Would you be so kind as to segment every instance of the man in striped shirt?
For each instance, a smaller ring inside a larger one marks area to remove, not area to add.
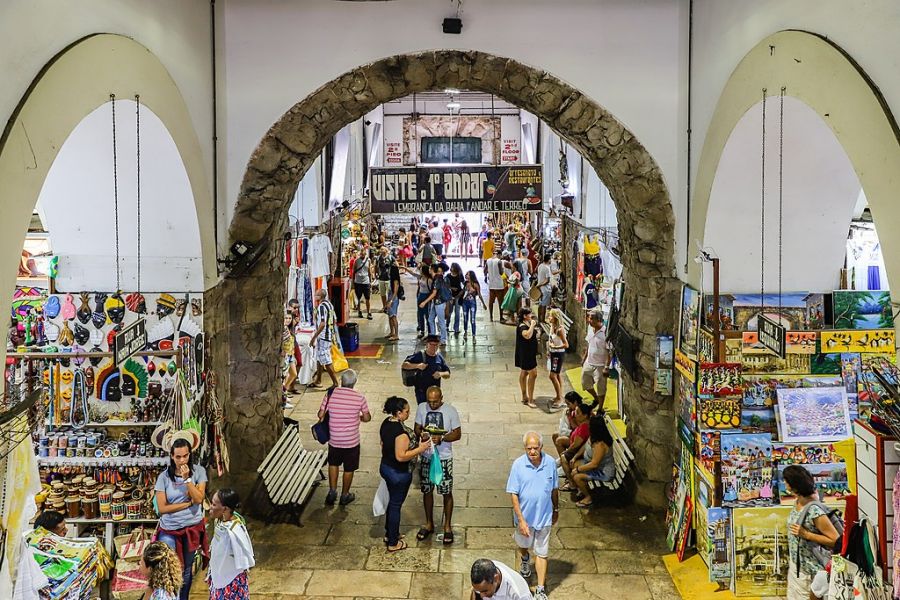
[[[353,389],[357,381],[357,373],[350,368],[341,373],[341,386],[330,390],[325,396],[318,412],[318,419],[323,419],[328,414],[329,435],[327,463],[328,467],[329,491],[325,500],[326,505],[334,505],[337,498],[337,481],[339,470],[343,465],[342,489],[339,504],[344,507],[355,499],[355,495],[349,492],[355,472],[359,468],[360,452],[360,422],[370,422],[371,417],[365,396]]]

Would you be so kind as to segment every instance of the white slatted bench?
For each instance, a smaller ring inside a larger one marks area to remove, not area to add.
[[[324,478],[322,471],[327,459],[327,451],[323,449],[310,451],[305,449],[300,438],[299,426],[294,423],[285,428],[281,436],[258,468],[257,488],[252,496],[256,498],[261,484],[271,508],[267,520],[272,520],[277,513],[291,513],[299,519],[299,513],[316,485]]]
[[[613,439],[613,446],[612,450],[615,463],[615,475],[612,480],[606,482],[590,480],[587,483],[589,490],[600,489],[607,489],[610,491],[615,491],[621,487],[634,459],[634,456],[617,429],[608,414],[604,414],[605,421],[608,429]]]

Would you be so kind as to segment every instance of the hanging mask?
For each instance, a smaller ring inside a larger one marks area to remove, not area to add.
[[[100,364],[102,357],[89,357],[89,361],[91,365],[96,366]],[[91,348],[90,353],[99,353],[104,351],[100,347],[95,345]]]
[[[104,335],[102,331],[98,330],[95,330],[90,332],[90,341],[93,346],[100,346],[104,339]]]
[[[72,294],[66,294],[62,306],[61,311],[61,315],[63,319],[70,320],[75,318],[76,312],[76,308],[74,304]]]
[[[114,323],[119,324],[123,321],[125,313],[125,304],[119,293],[115,293],[110,298],[106,300],[104,306],[109,319]]]
[[[202,300],[198,299],[192,299],[191,302],[192,316],[196,317],[202,315]]]
[[[165,376],[167,372],[167,367],[165,362],[161,362],[158,368],[158,373],[159,371],[160,376]]]
[[[80,294],[81,304],[76,314],[77,319],[83,324],[86,324],[91,321],[92,312],[89,305],[89,296],[87,292],[83,292]]]
[[[50,296],[45,302],[43,306],[43,311],[45,316],[49,319],[54,319],[59,315],[61,308],[60,299],[56,296]]]
[[[174,361],[170,361],[168,365],[168,372],[172,375],[174,375],[176,370],[176,364]]]
[[[53,323],[47,323],[44,327],[44,334],[47,340],[51,343],[56,343],[59,338],[60,332],[60,328]]]
[[[160,398],[162,394],[162,385],[158,382],[149,382],[148,387],[148,397],[156,399]]]
[[[133,312],[139,314],[147,314],[145,297],[139,293],[131,293],[126,296],[125,301],[126,307]]]
[[[149,376],[153,376],[155,374],[156,370],[156,366],[154,362],[150,361],[147,365],[147,371]]]
[[[80,345],[86,345],[90,337],[90,331],[79,323],[75,323],[74,334],[74,340]]]
[[[44,385],[49,385],[50,381],[51,372],[50,369],[45,369],[42,373],[42,381]]]
[[[60,377],[62,383],[67,385],[71,383],[74,377],[72,371],[65,370],[61,372]]]
[[[176,305],[176,300],[171,294],[165,293],[161,293],[157,299],[157,314],[160,319],[172,314],[174,312]]]
[[[186,299],[182,299],[176,301],[175,315],[179,317],[184,316],[186,309],[188,303]]]
[[[89,390],[93,390],[94,385],[95,381],[95,376],[94,369],[90,366],[84,369],[85,386]],[[91,359],[92,362],[95,359]]]
[[[82,356],[74,356],[72,360],[75,365],[78,366],[82,365],[85,362],[86,358]],[[85,350],[82,346],[78,345],[74,345],[71,349],[73,354],[80,354],[85,352]]]
[[[60,358],[60,362],[62,366],[67,368],[70,367],[71,361],[69,358]],[[73,348],[69,347],[63,347],[58,350],[62,353],[71,353]]]
[[[91,319],[95,327],[102,328],[107,322],[107,316],[105,312],[104,305],[108,296],[106,293],[99,293],[99,292],[94,295],[95,308],[92,314]]]
[[[72,389],[68,387],[61,390],[60,394],[63,400],[67,402],[71,400],[72,396]]]
[[[202,377],[204,369],[204,351],[205,347],[204,342],[204,337],[202,333],[198,333],[194,339],[194,349],[195,363],[197,375],[197,383],[198,387],[203,384]]]
[[[111,402],[116,402],[122,399],[122,395],[119,380],[118,378],[109,378],[104,386],[101,399]]]
[[[122,381],[121,392],[123,396],[134,396],[136,393],[136,387],[135,380],[131,377],[124,377]]]
[[[59,335],[59,343],[65,346],[70,346],[74,340],[74,336],[72,331],[69,327],[68,321],[64,321],[63,328]]]
[[[106,337],[107,347],[112,351],[115,345],[115,335],[121,331],[121,325],[115,325],[108,333]]]
[[[157,342],[158,349],[161,351],[168,351],[173,350],[174,346],[173,340],[169,339],[164,339]]]

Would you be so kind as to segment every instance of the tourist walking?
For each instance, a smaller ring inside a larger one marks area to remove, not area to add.
[[[450,291],[450,306],[447,318],[447,327],[450,328],[450,319],[453,318],[453,324],[452,331],[457,337],[459,333],[460,314],[462,309],[462,303],[464,276],[461,268],[459,264],[455,262],[450,265],[450,270],[445,279]]]
[[[432,291],[425,302],[430,304],[428,316],[429,326],[429,333],[438,333],[441,347],[446,344],[448,335],[447,330],[447,319],[451,305],[452,297],[449,284],[444,277],[444,264],[434,264],[432,268]]]
[[[397,261],[394,258],[389,247],[385,245],[381,247],[378,258],[376,262],[376,271],[378,283],[378,289],[382,304],[382,312],[388,313],[389,305],[390,281],[390,275],[391,267],[395,265]]]
[[[443,545],[453,544],[452,517],[454,504],[453,493],[453,461],[451,444],[461,438],[461,424],[457,410],[451,405],[444,403],[441,387],[431,386],[426,393],[426,402],[417,406],[414,430],[418,438],[424,432],[429,434],[434,445],[434,451],[423,455],[420,464],[420,478],[426,523],[417,532],[417,540],[422,541],[431,536],[436,529],[433,517],[434,493],[435,487],[443,499]],[[440,461],[442,473],[442,481],[436,486],[430,479],[431,462],[436,459]]]
[[[523,577],[508,566],[501,562],[479,557],[473,564],[470,573],[470,579],[472,586],[472,592],[469,600],[480,600],[485,597],[494,600],[534,600],[528,585]]]
[[[139,565],[141,574],[147,581],[147,590],[143,596],[143,600],[175,600],[179,598],[179,591],[183,586],[181,565],[178,558],[168,545],[159,541],[149,543],[145,548],[140,559]]]
[[[432,386],[440,387],[442,379],[450,377],[450,369],[443,357],[439,352],[440,339],[438,335],[430,335],[425,338],[425,348],[407,356],[401,368],[405,370],[418,370],[414,382],[414,387],[417,404],[426,402],[428,388]]]
[[[487,309],[476,274],[474,271],[469,271],[466,275],[462,298],[462,306],[464,318],[463,323],[463,341],[465,342],[468,335],[469,325],[471,322],[471,328],[473,343],[476,343],[476,319],[478,302],[480,302],[483,308]]]
[[[249,590],[248,570],[256,564],[252,545],[245,521],[236,511],[240,504],[237,492],[229,488],[222,488],[214,494],[211,501],[210,514],[216,523],[210,551],[210,559],[207,577],[210,588],[210,600],[250,600]]]
[[[372,266],[367,248],[365,247],[360,251],[358,256],[351,269],[353,280],[354,290],[357,300],[358,318],[362,318],[362,303],[365,299],[366,311],[366,318],[371,320],[372,318],[370,303],[371,291],[371,276]]]
[[[323,370],[327,372],[332,382],[332,386],[338,386],[338,382],[332,359],[332,346],[335,340],[335,328],[336,318],[333,305],[328,301],[326,289],[322,288],[316,292],[316,319],[317,327],[309,343],[310,347],[314,348],[318,365],[310,387],[320,387]]]
[[[543,324],[545,322],[547,310],[551,303],[552,293],[552,276],[551,261],[552,255],[549,253],[545,253],[542,258],[542,262],[537,266],[537,278],[536,285],[540,291],[538,315],[538,321]]]
[[[494,320],[493,315],[494,305],[495,301],[498,303],[500,323],[504,322],[502,304],[506,291],[506,283],[503,276],[502,263],[500,256],[500,251],[496,251],[492,257],[486,260],[484,268],[484,274],[489,290],[489,294],[488,309],[490,321]]]
[[[433,248],[437,255],[442,256],[446,250],[444,247],[442,242],[443,238],[443,233],[442,229],[439,225],[437,220],[433,220],[431,223],[431,227],[428,231],[428,235]],[[427,237],[425,241],[429,241]]]
[[[412,479],[413,460],[433,447],[430,436],[425,432],[418,439],[414,432],[404,425],[410,414],[409,403],[403,398],[392,396],[385,401],[383,412],[389,415],[382,423],[380,428],[381,460],[379,471],[387,486],[389,498],[385,520],[385,542],[389,552],[396,552],[408,548],[408,543],[400,537],[400,521],[402,505],[406,498]]]
[[[433,280],[432,276],[431,265],[423,263],[421,266],[417,281],[417,325],[418,337],[421,338],[434,333],[433,323],[428,317],[430,311],[433,286]]]
[[[551,309],[548,319],[550,333],[547,346],[548,352],[548,376],[555,390],[555,398],[551,409],[561,409],[565,407],[562,395],[562,388],[561,373],[566,350],[569,346],[564,325],[562,321],[561,311],[557,309]]]
[[[537,371],[538,338],[536,330],[537,323],[530,308],[521,308],[518,313],[518,323],[516,331],[515,354],[515,366],[520,369],[519,380],[520,389],[522,394],[522,403],[531,408],[536,408],[534,397],[534,390]]]
[[[818,571],[823,571],[834,550],[834,545],[840,535],[829,517],[830,509],[820,502],[814,478],[807,469],[799,465],[790,465],[784,469],[782,477],[788,493],[794,495],[796,499],[788,518],[789,533],[788,538],[788,565],[787,600],[808,600]],[[821,590],[815,589],[816,597],[822,597]]]
[[[289,410],[293,409],[293,405],[289,403],[288,396],[297,392],[294,387],[298,374],[295,350],[294,321],[294,317],[291,311],[287,310],[284,317],[281,345],[282,367],[282,406],[284,410]]]
[[[479,267],[483,267],[486,263],[495,253],[495,243],[493,237],[493,232],[486,223],[484,224],[478,238],[479,254]]]
[[[412,274],[412,271],[403,266],[399,265],[395,262],[390,267],[388,284],[389,288],[388,295],[388,308],[387,312],[388,316],[390,333],[387,338],[388,341],[399,341],[399,304],[402,299],[405,299],[400,274],[401,270],[408,273]]]
[[[180,600],[188,600],[192,579],[192,569],[196,552],[201,549],[205,555],[208,551],[207,536],[202,507],[208,478],[205,470],[200,464],[194,464],[192,459],[191,444],[184,438],[176,438],[171,446],[169,466],[158,475],[155,487],[157,509],[160,516],[156,538],[175,551],[182,566],[182,585],[178,596]]]
[[[511,495],[516,530],[514,536],[520,559],[519,574],[526,579],[531,576],[531,552],[534,552],[534,565],[537,577],[537,584],[534,596],[535,600],[547,600],[545,589],[551,527],[557,523],[559,512],[559,501],[557,468],[555,460],[544,452],[542,436],[538,432],[530,431],[523,436],[525,454],[514,460],[505,490]]]
[[[365,396],[354,389],[358,378],[356,371],[348,369],[341,373],[341,386],[328,392],[320,405],[317,417],[321,421],[328,415],[329,440],[327,457],[329,489],[325,499],[325,504],[334,505],[337,498],[337,482],[339,470],[343,467],[342,489],[339,502],[342,507],[355,500],[355,495],[350,491],[355,471],[359,468],[360,456],[360,422],[371,422],[371,416]]]
[[[607,426],[604,414],[600,414],[591,416],[589,422],[589,438],[576,453],[570,463],[571,471],[571,479],[579,493],[576,506],[580,508],[589,508],[592,504],[588,481],[609,482],[615,477],[615,462],[613,450],[613,438]]]
[[[529,252],[528,247],[523,247],[519,256],[513,261],[513,265],[520,278],[522,290],[525,295],[528,295],[530,291],[531,269],[531,265],[528,258]]]
[[[581,381],[583,389],[592,397],[594,410],[602,410],[605,398],[610,360],[611,360],[607,342],[602,323],[603,316],[601,310],[593,310],[588,315],[588,327],[585,339],[587,343],[582,355],[582,372]]]
[[[471,243],[471,234],[469,226],[464,218],[460,223],[459,226],[460,254],[462,258],[467,259],[472,252]]]

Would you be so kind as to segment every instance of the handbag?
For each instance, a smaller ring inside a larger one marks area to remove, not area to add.
[[[128,534],[119,535],[114,538],[114,545],[116,550],[117,558],[123,560],[137,562],[142,555],[145,548],[151,541],[154,535],[142,526],[133,530]]]
[[[530,299],[534,302],[539,302],[541,298],[542,294],[542,287],[536,286],[532,286],[529,291],[529,295]]]
[[[120,559],[116,561],[116,569],[110,587],[112,597],[116,600],[140,600],[143,596],[148,586],[148,580],[141,573],[140,563]]]
[[[349,364],[347,360],[336,344],[332,344],[331,351],[332,365],[335,372],[340,372],[349,368]]]
[[[321,444],[326,444],[330,439],[329,418],[329,414],[327,411],[329,400],[334,389],[332,386],[326,393],[326,400],[324,408],[324,414],[321,420],[311,426],[311,434],[313,438]]]
[[[373,501],[373,516],[379,517],[385,514],[389,500],[389,493],[386,482],[383,478],[381,480]]]
[[[416,369],[401,369],[402,381],[404,386],[409,387],[413,387],[416,385],[417,375],[419,371]]]

